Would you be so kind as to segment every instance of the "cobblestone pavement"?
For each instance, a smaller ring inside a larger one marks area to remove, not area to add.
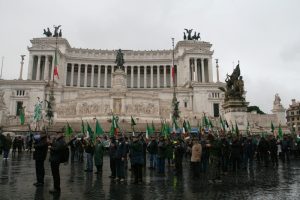
[[[61,174],[61,184],[62,192],[60,196],[53,196],[48,193],[53,185],[49,161],[45,161],[46,173],[44,187],[37,188],[32,185],[35,181],[35,173],[34,162],[30,153],[24,152],[23,154],[14,158],[4,161],[0,158],[0,200],[13,199],[96,199],[133,199],[140,200],[144,199],[148,200],[169,199],[300,199],[300,160],[293,160],[289,165],[280,163],[278,169],[259,167],[254,166],[253,170],[242,170],[236,173],[231,172],[227,175],[222,177],[223,183],[209,184],[206,175],[202,174],[200,178],[196,180],[191,177],[189,164],[184,162],[184,172],[181,178],[174,176],[171,167],[167,167],[167,172],[165,176],[160,176],[156,172],[146,169],[145,174],[144,185],[135,185],[130,183],[131,179],[131,172],[127,170],[127,181],[123,184],[112,181],[108,176],[110,175],[109,158],[105,156],[102,176],[97,176],[96,174],[84,172],[84,164],[78,163],[64,165],[63,163],[60,168]]]

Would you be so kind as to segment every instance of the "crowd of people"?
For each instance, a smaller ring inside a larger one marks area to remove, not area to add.
[[[195,135],[175,135],[163,136],[158,133],[146,138],[144,134],[137,134],[128,136],[125,134],[117,134],[110,137],[103,135],[98,136],[94,138],[90,137],[78,137],[72,136],[66,141],[63,133],[59,133],[51,140],[44,131],[33,137],[34,142],[33,146],[35,150],[32,154],[36,164],[36,176],[37,182],[33,184],[38,187],[43,186],[45,173],[44,162],[46,159],[48,150],[50,149],[50,155],[49,159],[53,176],[54,188],[50,193],[60,193],[60,180],[59,167],[61,163],[68,162],[85,162],[86,167],[84,172],[91,173],[96,169],[95,173],[100,176],[102,175],[103,161],[104,154],[109,154],[110,178],[116,182],[124,183],[127,179],[127,170],[131,170],[133,177],[132,184],[143,184],[143,172],[145,169],[156,171],[158,175],[165,175],[166,169],[165,163],[172,167],[172,172],[177,176],[181,176],[183,171],[182,162],[189,162],[191,173],[193,178],[199,178],[202,174],[206,174],[211,184],[222,182],[222,177],[227,175],[228,173],[240,170],[253,168],[254,165],[262,167],[277,168],[279,160],[284,163],[289,163],[292,155],[300,157],[300,140],[296,140],[290,136],[286,135],[281,139],[276,138],[272,135],[266,136],[259,136],[215,135],[211,133],[207,133]],[[13,144],[12,140],[9,135],[5,136],[0,133],[0,151],[3,152],[3,158],[7,159],[10,149]]]

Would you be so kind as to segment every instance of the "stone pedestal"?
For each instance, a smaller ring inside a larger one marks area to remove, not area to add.
[[[273,109],[271,110],[273,114],[275,114],[277,116],[278,124],[282,124],[285,125],[286,123],[286,109],[282,106],[280,96],[279,98],[279,94],[276,94],[275,97],[275,99],[273,103]]]
[[[235,124],[236,122],[240,131],[246,131],[247,127],[247,121],[248,123],[247,114],[247,107],[249,103],[245,101],[237,99],[230,99],[223,104],[224,114],[225,112],[224,116],[227,121],[229,124],[230,126],[231,122],[234,126],[235,128]]]
[[[0,126],[2,126],[6,125],[7,121],[7,114],[6,110],[0,110]]]
[[[117,69],[113,74],[112,87],[110,93],[110,94],[113,100],[112,103],[111,108],[114,114],[121,115],[125,113],[125,98],[127,90],[127,82],[126,78],[127,76],[125,72],[121,69]]]

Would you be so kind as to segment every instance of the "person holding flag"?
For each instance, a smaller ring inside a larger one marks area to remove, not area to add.
[[[86,155],[87,159],[86,168],[85,172],[93,172],[93,160],[94,148],[94,144],[93,142],[95,138],[94,137],[93,131],[88,122],[87,123],[87,131],[88,135],[84,144],[84,148]]]
[[[94,155],[94,160],[97,171],[95,173],[99,175],[102,174],[103,159],[105,148],[103,142],[103,138],[102,136],[98,136],[97,135],[96,140]],[[96,132],[97,134],[97,131]]]

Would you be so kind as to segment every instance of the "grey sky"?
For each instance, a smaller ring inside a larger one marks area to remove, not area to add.
[[[27,54],[23,77],[27,77],[28,57],[27,47],[30,43],[30,39],[34,37],[42,37],[42,29],[61,24],[63,31],[63,37],[67,38],[72,47],[103,49],[171,49],[171,36],[177,41],[182,39],[183,28],[191,28],[200,32],[202,40],[213,43],[214,57],[219,59],[221,80],[225,79],[226,73],[232,73],[233,64],[240,60],[241,72],[244,78],[247,92],[247,100],[252,105],[259,105],[263,111],[270,113],[275,93],[279,93],[284,107],[287,107],[293,97],[300,101],[298,85],[300,70],[300,28],[299,24],[300,14],[300,0],[207,0],[191,0],[187,1],[179,0],[84,0],[0,0],[0,56],[4,56],[3,79],[15,79],[19,77],[20,59],[21,54]]]

